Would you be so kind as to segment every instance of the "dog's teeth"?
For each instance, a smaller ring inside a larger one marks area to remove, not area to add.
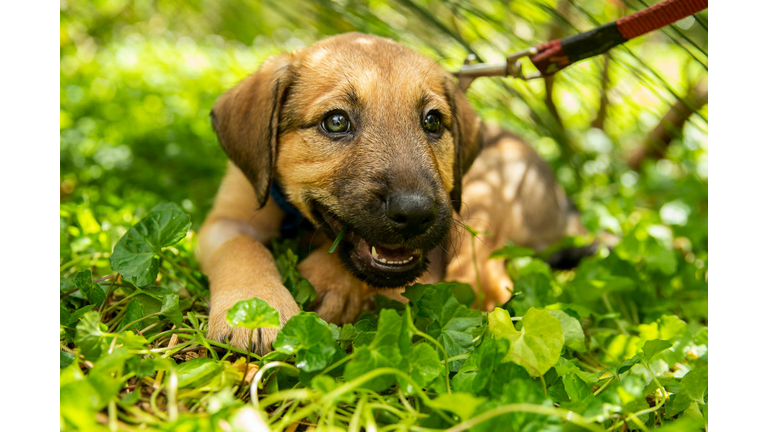
[[[379,258],[375,248],[375,246],[371,246],[371,254],[374,259],[378,259]]]
[[[380,258],[379,261],[383,263],[387,263],[388,261],[384,258]]]

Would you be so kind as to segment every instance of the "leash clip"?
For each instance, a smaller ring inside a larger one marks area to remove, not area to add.
[[[503,77],[510,76],[518,79],[529,80],[543,77],[539,72],[529,75],[523,75],[521,59],[525,57],[535,56],[538,52],[536,48],[532,47],[527,49],[519,51],[509,56],[505,62],[491,63],[474,63],[477,57],[473,54],[469,54],[465,60],[463,65],[458,71],[453,73],[459,80],[459,88],[465,93],[475,78],[487,76],[499,76]]]
[[[538,54],[538,50],[534,47],[531,47],[512,54],[507,59],[507,68],[511,77],[528,81],[534,79],[542,78],[544,76],[538,71],[529,75],[523,75],[522,70],[522,64],[521,59],[527,57],[531,57]]]

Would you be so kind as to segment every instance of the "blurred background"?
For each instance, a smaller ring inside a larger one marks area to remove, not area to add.
[[[540,0],[512,1],[469,0],[271,1],[235,0],[61,0],[60,30],[61,90],[60,194],[62,206],[62,229],[75,221],[80,230],[98,237],[79,237],[71,246],[73,254],[93,248],[89,241],[112,245],[125,229],[113,230],[114,226],[130,224],[156,203],[173,200],[192,214],[193,228],[198,228],[211,204],[227,161],[210,126],[208,113],[217,96],[253,71],[271,54],[305,47],[326,36],[349,31],[358,31],[389,37],[439,61],[447,70],[456,70],[470,52],[484,61],[499,61],[515,51],[583,31],[620,18],[656,2],[645,0]],[[478,78],[467,94],[482,118],[498,123],[524,137],[548,161],[582,213],[584,221],[591,231],[608,230],[626,238],[617,252],[626,259],[645,259],[663,275],[674,276],[667,289],[696,286],[706,291],[707,241],[707,11],[568,68],[551,79],[530,81],[496,78]],[[706,297],[698,315],[706,320]]]

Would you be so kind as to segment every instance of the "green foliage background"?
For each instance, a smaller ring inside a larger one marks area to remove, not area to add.
[[[373,1],[78,1],[61,2],[61,106],[60,111],[62,428],[150,427],[171,430],[189,422],[198,430],[217,429],[219,420],[232,421],[249,396],[233,351],[204,340],[207,286],[192,255],[194,235],[211,204],[227,161],[210,127],[208,113],[216,97],[242,79],[270,55],[307,46],[324,36],[356,30],[392,38],[433,58],[449,70],[457,69],[469,52],[488,62],[535,44],[589,29],[645,7],[642,1],[447,1],[411,0]],[[580,413],[591,427],[639,429],[664,426],[672,430],[696,430],[707,422],[707,104],[700,98],[707,79],[707,13],[630,42],[604,56],[579,63],[558,74],[552,83],[490,78],[476,80],[467,96],[484,119],[497,122],[526,138],[552,166],[594,234],[606,229],[623,239],[615,249],[583,262],[575,271],[553,273],[537,257],[512,257],[508,266],[520,294],[504,308],[517,318],[541,309],[562,310],[577,324],[561,319],[584,333],[582,343],[568,339],[545,380],[533,380],[524,368],[502,355],[518,342],[492,342],[489,315],[477,313],[478,327],[454,333],[445,332],[451,313],[442,310],[431,318],[414,299],[407,314],[400,306],[379,303],[378,312],[351,328],[333,329],[334,345],[357,359],[394,349],[375,324],[398,319],[380,308],[398,309],[405,329],[411,313],[413,326],[445,346],[466,336],[473,342],[461,359],[452,361],[449,379],[467,395],[444,400],[435,382],[446,380],[445,372],[411,371],[431,403],[422,402],[403,377],[377,377],[370,392],[352,390],[324,403],[339,409],[328,425],[349,425],[357,406],[367,407],[356,424],[364,425],[367,414],[380,428],[387,424],[384,408],[369,408],[374,401],[409,413],[394,387],[428,420],[412,414],[407,427],[445,428],[494,409],[490,401],[533,404]],[[114,274],[109,259],[119,239],[158,203],[177,202],[191,217],[191,231],[178,243],[151,250],[161,278],[152,286],[133,287],[127,277],[91,282]],[[322,372],[325,366],[293,376],[287,366],[271,376],[269,393],[299,385],[316,397],[360,376],[354,371]],[[676,103],[694,110],[681,129],[670,130],[670,143],[661,159],[649,158],[634,169],[626,162],[637,148],[652,144],[653,129]],[[416,365],[418,356],[446,360],[428,338],[413,332],[396,353]],[[531,412],[513,418],[521,428],[556,430],[577,426]],[[507,387],[479,377],[472,386],[461,381],[474,361],[479,369],[509,375]],[[298,352],[312,352],[312,348],[288,344],[279,360],[295,365]],[[275,249],[289,273],[296,259],[283,244]],[[134,339],[122,328],[138,319],[146,340]],[[473,426],[485,430],[511,419],[504,416]],[[169,376],[190,380],[170,394]],[[673,346],[649,355],[652,341],[668,342]],[[206,359],[189,360],[194,347],[207,351]],[[300,418],[316,424],[329,419],[310,415]],[[285,279],[296,285],[301,278],[291,273]],[[169,347],[174,334],[184,344]],[[284,414],[301,410],[282,405]],[[455,411],[457,400],[468,412]],[[91,394],[90,402],[73,395]],[[277,404],[261,407],[272,413]]]

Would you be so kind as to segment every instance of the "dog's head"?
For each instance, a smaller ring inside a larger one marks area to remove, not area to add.
[[[260,206],[266,203],[273,177],[280,181],[289,201],[333,240],[344,226],[346,230],[338,254],[355,276],[373,286],[396,287],[410,283],[427,268],[426,254],[443,242],[453,223],[452,210],[461,206],[461,179],[480,149],[480,122],[450,75],[432,60],[390,40],[354,33],[331,37],[299,51],[270,58],[261,68],[219,99],[212,112],[214,128],[225,151],[253,184]]]

